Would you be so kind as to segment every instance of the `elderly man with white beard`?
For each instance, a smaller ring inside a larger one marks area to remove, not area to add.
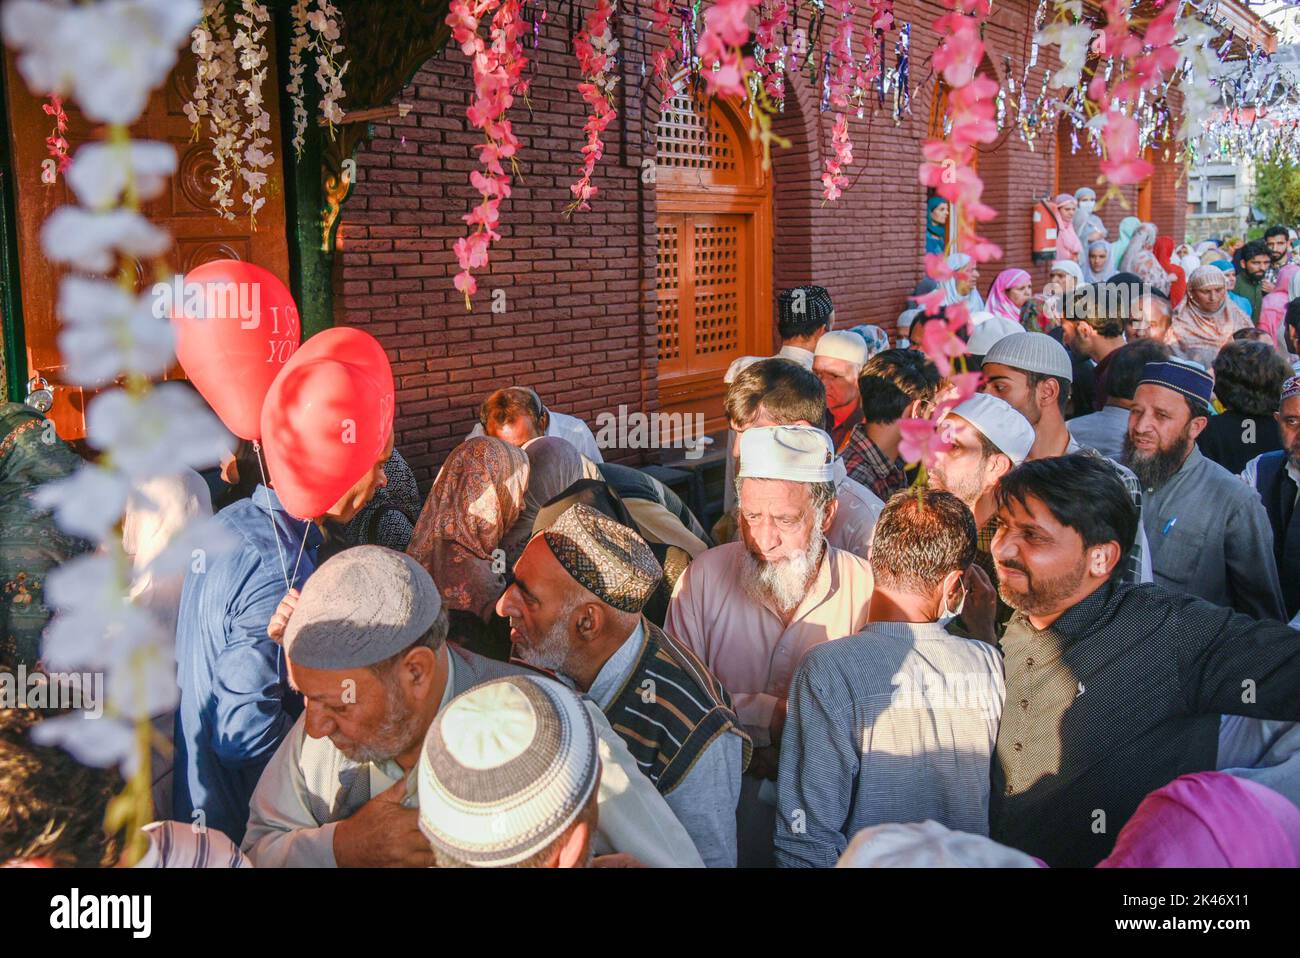
[[[778,754],[790,682],[807,652],[818,644],[855,633],[865,625],[874,580],[866,560],[828,545],[825,538],[837,510],[832,441],[824,431],[806,426],[749,427],[741,435],[737,487],[740,540],[710,549],[692,562],[678,582],[669,607],[665,629],[698,656],[731,693],[736,712],[755,745],[754,757],[742,783],[738,830],[740,866],[772,865]]]
[[[374,545],[345,550],[321,565],[289,608],[282,638],[290,682],[305,698],[304,710],[275,753],[254,791],[243,849],[256,867],[325,867],[426,866],[432,863],[430,846],[419,831],[416,769],[425,736],[435,717],[461,692],[501,677],[527,672],[523,667],[490,660],[446,643],[447,619],[438,589],[429,574],[411,557]],[[693,842],[594,703],[584,702],[597,736],[601,768],[595,854],[625,853],[647,866],[703,866]]]

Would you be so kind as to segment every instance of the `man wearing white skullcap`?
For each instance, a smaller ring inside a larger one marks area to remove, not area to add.
[[[976,528],[970,510],[950,492],[895,493],[881,514],[870,554],[875,586],[863,631],[814,647],[805,658],[789,689],[789,712],[781,748],[775,844],[780,867],[832,867],[858,829],[871,825],[931,818],[960,830],[987,833],[991,763],[1005,694],[1001,657],[991,639],[962,638],[947,631],[949,621],[963,610],[976,549]]]
[[[592,722],[578,697],[550,678],[520,675],[487,682],[457,696],[433,721],[423,744],[418,768],[419,828],[433,849],[435,867],[589,867],[598,819],[599,754]]]
[[[996,842],[986,836],[950,829],[932,820],[917,823],[876,825],[859,831],[841,857],[836,868],[1038,868],[1046,866],[1027,854]]]
[[[830,433],[837,453],[841,452],[853,427],[862,420],[858,377],[868,358],[866,340],[858,334],[850,331],[832,331],[823,335],[816,345],[813,370],[825,387],[827,405],[833,421]]]
[[[771,359],[750,365],[742,372],[728,390],[724,403],[724,409],[731,427],[727,478],[726,513],[714,528],[714,539],[720,544],[732,541],[736,535],[735,506],[735,478],[739,454],[738,438],[746,429],[779,426],[824,426],[828,416],[826,388],[814,373],[786,360]],[[865,558],[876,518],[884,505],[883,499],[849,475],[844,462],[837,458],[834,463],[837,506],[826,539],[833,546]]]
[[[737,712],[755,746],[754,757],[742,785],[738,839],[741,866],[771,863],[777,760],[790,681],[806,653],[817,644],[856,632],[864,624],[873,582],[866,560],[833,547],[825,540],[837,508],[832,443],[825,431],[806,426],[749,427],[741,434],[737,486],[740,540],[711,549],[691,563],[676,585],[664,629],[697,654],[730,692]]]
[[[407,555],[377,546],[362,546],[340,552],[318,568],[289,612],[282,640],[291,684],[304,696],[304,710],[269,763],[254,792],[243,850],[256,867],[417,866],[430,864],[429,845],[418,829],[415,770],[428,726],[456,695],[492,679],[526,672],[522,667],[490,660],[446,643],[448,622],[439,591],[426,570]],[[599,743],[602,768],[597,852],[626,852],[648,865],[698,867],[703,864],[687,834],[594,703],[586,703]]]
[[[1021,414],[1004,401],[987,394],[976,394],[947,413],[940,428],[951,447],[936,453],[935,462],[928,472],[930,487],[954,493],[971,511],[978,525],[983,526],[996,511],[992,494],[1001,477],[1026,459],[1035,439],[1034,429]]]
[[[967,344],[968,354],[982,362],[984,358],[993,345],[1005,337],[1023,331],[1023,327],[1009,319],[998,316],[991,316],[988,320],[976,327]]]

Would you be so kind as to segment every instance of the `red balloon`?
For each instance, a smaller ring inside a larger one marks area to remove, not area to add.
[[[300,337],[300,313],[285,284],[263,267],[236,260],[218,260],[204,264],[173,280],[172,320],[176,333],[176,353],[184,372],[228,428],[244,439],[259,439],[261,407],[273,381],[298,348]]]
[[[319,518],[380,460],[392,431],[394,416],[394,387],[391,367],[382,347],[372,336],[352,327],[329,328],[309,339],[286,364],[268,392],[261,414],[261,436],[270,480],[283,506],[291,515],[303,519]]]

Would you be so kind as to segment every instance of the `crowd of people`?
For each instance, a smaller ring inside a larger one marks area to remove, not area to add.
[[[940,298],[922,283],[896,329],[837,328],[830,293],[808,285],[778,295],[779,354],[738,360],[727,373],[726,493],[721,518],[709,524],[649,472],[605,460],[586,422],[548,407],[533,387],[506,386],[483,399],[477,428],[450,452],[424,498],[392,435],[343,496],[304,527],[281,504],[255,444],[242,441],[216,471],[158,480],[132,494],[123,528],[125,550],[144,571],[185,521],[211,512],[231,543],[199,569],[142,577],[134,598],[176,634],[178,709],[160,722],[147,866],[663,867],[960,865],[997,867],[1296,866],[1300,861],[1300,383],[1300,270],[1283,227],[1237,249],[1179,247],[1131,217],[1108,242],[1090,191],[1057,198],[1071,232],[1040,294],[1025,269],[1004,269],[982,296],[972,263],[954,255]],[[128,836],[102,826],[119,777],[31,739],[44,711],[0,708],[0,864],[114,865]],[[85,550],[40,508],[40,486],[70,473],[78,460],[33,411],[11,403],[0,413],[0,668],[39,671],[45,574]],[[915,344],[959,302],[971,309],[964,368],[981,371],[980,391],[953,406],[954,385]],[[938,417],[944,445],[927,465],[906,460],[908,422]]]

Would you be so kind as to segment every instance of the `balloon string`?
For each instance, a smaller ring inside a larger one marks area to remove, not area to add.
[[[266,491],[268,521],[270,522],[278,554],[286,589],[287,592],[291,587],[287,566],[274,517],[268,481],[263,463],[260,444],[259,440],[253,440],[253,447],[261,473],[263,487]]]
[[[296,582],[300,563],[305,549],[305,544],[312,524],[312,520],[308,519],[305,523],[304,531],[298,555],[296,559],[291,582]]]

